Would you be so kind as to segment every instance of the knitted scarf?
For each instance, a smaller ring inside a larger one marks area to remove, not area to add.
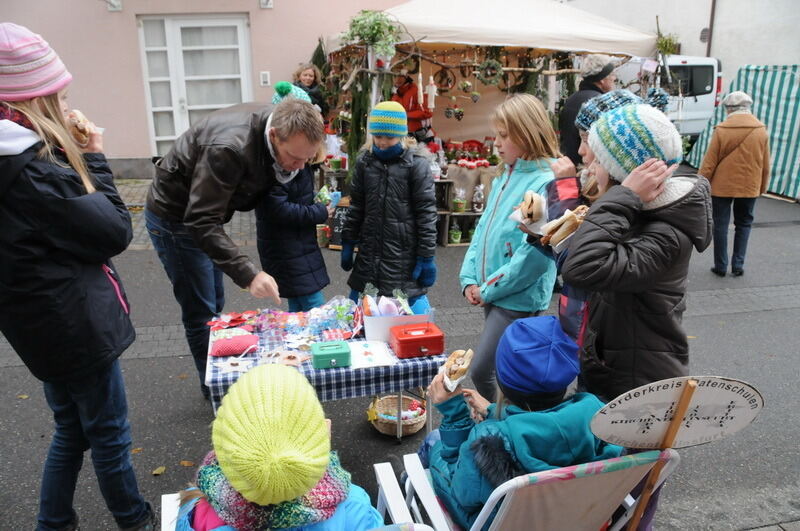
[[[0,104],[0,120],[8,120],[28,129],[35,131],[34,127],[30,120],[24,114],[1,103]]]
[[[336,451],[331,451],[329,464],[324,476],[311,491],[301,497],[274,505],[263,506],[250,502],[235,490],[224,475],[216,458],[215,452],[211,451],[206,457],[198,470],[197,479],[198,488],[205,495],[217,514],[224,522],[240,531],[257,531],[265,529],[279,529],[309,525],[329,519],[334,513],[338,505],[348,497],[351,480],[350,474],[342,468]]]

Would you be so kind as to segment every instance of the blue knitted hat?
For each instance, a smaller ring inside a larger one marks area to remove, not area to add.
[[[504,332],[498,344],[496,352],[496,372],[499,383],[503,386],[528,395],[535,394],[552,393],[564,390],[579,374],[578,347],[574,341],[565,334],[556,316],[541,316],[515,320]]]
[[[645,103],[640,97],[627,90],[621,89],[617,89],[592,98],[586,101],[581,107],[575,121],[575,126],[581,131],[588,132],[594,122],[604,113],[610,110],[620,107],[624,105]]]
[[[646,97],[646,103],[654,107],[663,112],[667,112],[667,108],[669,104],[669,94],[664,89],[652,87],[647,90]]]
[[[311,100],[308,94],[303,89],[285,81],[282,81],[275,84],[275,93],[272,99],[272,104],[277,104],[287,97],[292,97],[311,103]]]
[[[624,105],[604,113],[592,126],[589,133],[589,145],[599,163],[609,174],[612,179],[621,182],[637,167],[652,158],[664,161],[669,165],[680,162],[682,155],[682,142],[680,134],[664,113],[647,104]]]

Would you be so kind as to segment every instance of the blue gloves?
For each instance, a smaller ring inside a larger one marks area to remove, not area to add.
[[[353,241],[342,241],[341,260],[341,266],[344,271],[349,271],[353,268],[354,254],[354,249],[357,242]]]
[[[412,278],[417,281],[421,287],[430,287],[435,283],[437,271],[433,256],[429,257],[418,257],[412,274]]]

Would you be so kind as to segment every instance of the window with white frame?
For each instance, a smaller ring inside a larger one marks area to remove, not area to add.
[[[139,19],[142,60],[150,118],[151,147],[154,154],[165,155],[177,137],[212,111],[252,99],[252,86],[250,78],[250,44],[247,15],[214,15],[210,16],[191,16],[143,17]]]

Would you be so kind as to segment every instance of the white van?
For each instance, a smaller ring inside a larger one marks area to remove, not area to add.
[[[722,75],[718,59],[711,57],[672,55],[666,58],[670,73],[669,80],[663,71],[656,82],[670,94],[670,101],[667,114],[682,135],[687,135],[694,139],[702,133],[720,100],[722,89]],[[618,85],[639,94],[639,80],[646,58],[634,58],[617,68]]]

